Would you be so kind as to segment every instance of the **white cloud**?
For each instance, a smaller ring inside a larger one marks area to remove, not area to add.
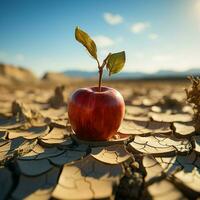
[[[25,56],[23,54],[19,53],[18,54],[17,53],[15,57],[16,59],[16,60],[20,62],[25,60]]]
[[[144,31],[151,26],[150,25],[148,22],[138,22],[134,24],[131,26],[131,31],[136,34],[140,33]]]
[[[193,12],[197,20],[196,19],[197,25],[197,27],[200,32],[200,0],[196,0],[194,5],[194,9]]]
[[[121,15],[117,14],[108,13],[104,13],[103,15],[104,19],[107,23],[111,25],[115,25],[119,24],[123,22],[123,17]]]
[[[159,36],[157,35],[158,34],[152,33],[148,35],[149,39],[154,40],[158,39]]]
[[[110,53],[108,49],[101,49],[99,52],[101,57],[104,58]]]
[[[115,41],[114,43],[114,40],[109,37],[102,35],[96,35],[98,36],[94,36],[93,38],[97,46],[97,47],[102,48],[108,47],[114,45]]]
[[[200,0],[196,0],[195,5],[194,3],[195,7],[195,13],[200,20]]]
[[[136,52],[138,53],[135,53],[135,57],[138,59],[143,59],[144,57],[144,53],[140,52]]]
[[[152,60],[156,62],[163,62],[170,61],[174,58],[173,57],[172,55],[164,54],[159,54],[161,55],[156,55],[152,57]]]
[[[141,71],[149,73],[151,73],[155,72],[159,70],[165,70],[182,71],[187,70],[193,68],[198,68],[200,71],[200,58],[198,54],[198,51],[194,51],[194,53],[189,53],[190,51],[189,52],[185,50],[181,51],[163,52],[162,53],[160,49],[160,52],[154,53],[147,51],[148,52],[143,52],[144,58],[140,59],[139,60],[136,56],[137,54],[133,52],[127,52],[127,57],[130,59],[127,59],[126,69],[132,71]],[[138,51],[139,55],[140,57],[140,51],[139,53]]]
[[[120,43],[124,41],[124,38],[120,36],[121,37],[116,38],[115,41],[116,43]]]

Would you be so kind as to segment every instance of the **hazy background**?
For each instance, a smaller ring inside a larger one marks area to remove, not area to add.
[[[32,70],[37,74],[40,75],[47,71],[56,71],[60,72],[68,70],[82,70],[93,71],[97,70],[95,61],[89,57],[83,47],[74,40],[74,30],[77,25],[90,34],[97,44],[98,50],[98,54],[101,59],[109,52],[113,52],[125,50],[127,55],[127,61],[123,72],[144,72],[148,73],[155,72],[159,70],[171,70],[184,71],[193,68],[200,69],[200,0],[78,0],[74,1],[62,0],[0,0],[0,62],[13,64],[22,66]]]

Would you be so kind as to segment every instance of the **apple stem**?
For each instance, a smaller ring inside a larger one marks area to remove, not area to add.
[[[99,68],[99,82],[98,89],[100,93],[101,91],[101,86],[102,82],[103,68]]]
[[[102,78],[103,74],[103,70],[105,66],[107,63],[107,61],[109,57],[111,54],[110,52],[108,55],[103,61],[102,65],[100,67],[100,64],[97,58],[97,62],[99,71],[99,83],[98,88],[99,92],[101,92]]]

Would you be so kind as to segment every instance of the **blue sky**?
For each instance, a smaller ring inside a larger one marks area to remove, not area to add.
[[[200,0],[75,0],[58,0],[0,0],[0,62],[9,63],[23,66],[31,69],[36,73],[40,75],[46,71],[62,71],[72,69],[78,69],[92,71],[96,70],[96,63],[87,53],[84,49],[74,38],[74,30],[77,25],[87,32],[96,41],[98,49],[98,54],[101,60],[109,52],[126,51],[127,60],[124,71],[136,71],[153,72],[162,69],[176,70],[180,71],[192,68],[200,68]]]

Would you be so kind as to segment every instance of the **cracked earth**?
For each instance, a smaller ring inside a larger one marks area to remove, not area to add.
[[[68,200],[105,199],[127,200],[138,199],[142,200],[147,199],[198,199],[200,195],[200,134],[194,127],[192,106],[187,103],[184,88],[190,86],[188,81],[157,81],[135,82],[129,81],[125,82],[108,82],[107,85],[114,87],[120,91],[124,97],[126,105],[126,112],[125,117],[116,135],[108,141],[102,142],[80,141],[72,132],[67,113],[67,99],[73,90],[82,86],[92,85],[95,83],[82,80],[64,84],[63,86],[43,81],[35,84],[0,86],[0,113],[0,199],[64,199]]]

